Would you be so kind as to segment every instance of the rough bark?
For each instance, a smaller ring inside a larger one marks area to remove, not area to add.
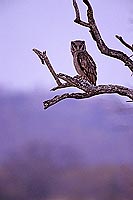
[[[75,11],[76,15],[76,19],[73,21],[78,24],[89,28],[89,31],[94,41],[96,42],[97,46],[101,53],[106,55],[120,60],[125,63],[125,66],[128,66],[131,71],[133,72],[133,62],[130,58],[130,57],[126,55],[126,54],[122,52],[117,50],[111,49],[108,47],[107,46],[102,38],[95,21],[93,14],[93,10],[91,6],[91,5],[88,0],[83,0],[84,4],[86,5],[88,9],[87,10],[87,14],[88,22],[85,22],[80,19],[80,14],[78,6],[76,0],[73,0],[73,4]],[[129,45],[127,46],[127,43],[122,40],[122,37],[117,36],[117,37],[122,43],[123,44],[127,47],[131,50],[133,50],[133,47]]]
[[[46,64],[49,70],[57,84],[58,85],[51,89],[51,91],[53,91],[69,87],[75,87],[81,90],[83,92],[79,93],[66,93],[61,95],[57,95],[51,99],[47,100],[43,102],[44,106],[44,110],[55,104],[63,100],[68,98],[79,99],[83,99],[92,97],[97,95],[104,94],[117,94],[119,95],[128,97],[131,101],[127,101],[129,102],[133,102],[133,89],[118,85],[103,85],[93,86],[85,80],[83,80],[80,76],[76,76],[72,77],[68,75],[64,74],[61,73],[57,74],[54,69],[50,62],[50,61],[46,54],[46,51],[42,52],[36,49],[32,50],[37,54],[40,59],[42,64]],[[117,50],[111,49],[105,44],[97,27],[93,14],[93,10],[88,0],[83,0],[83,2],[87,7],[87,12],[88,22],[85,22],[80,19],[80,13],[76,0],[73,0],[73,4],[76,16],[76,18],[74,22],[85,27],[89,28],[89,31],[93,39],[96,43],[98,48],[101,52],[101,53],[106,55],[110,57],[116,58],[125,63],[125,64],[133,73],[133,62],[129,56],[122,52]],[[126,42],[125,42],[121,36],[116,35],[116,37],[122,44],[133,52],[133,45],[130,45]],[[65,81],[65,83],[62,83],[61,80]]]

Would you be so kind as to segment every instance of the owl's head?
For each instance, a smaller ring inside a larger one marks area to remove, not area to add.
[[[73,55],[75,52],[81,52],[86,51],[85,41],[77,40],[75,41],[71,41],[71,51]]]

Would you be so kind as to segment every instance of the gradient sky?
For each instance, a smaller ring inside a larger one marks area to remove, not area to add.
[[[5,87],[14,90],[26,90],[38,88],[38,87],[45,88],[54,86],[54,81],[50,74],[45,66],[41,65],[39,60],[36,55],[32,52],[32,48],[37,48],[41,50],[46,50],[52,64],[57,72],[63,72],[73,76],[76,72],[72,64],[72,57],[70,51],[70,40],[81,39],[86,40],[87,48],[97,64],[98,72],[98,84],[106,84],[110,83],[115,84],[119,84],[132,87],[133,80],[133,76],[131,77],[131,72],[126,68],[122,62],[105,56],[100,53],[91,37],[88,33],[88,29],[80,26],[74,23],[75,14],[73,9],[71,0],[58,0],[54,1],[46,0],[0,0],[0,25],[1,29],[0,34],[0,88]],[[105,0],[90,0],[91,3],[94,10],[94,15],[98,26],[103,38],[108,46],[112,48],[121,50],[131,56],[131,52],[127,49],[115,38],[115,34],[121,35],[128,43],[133,44],[133,26],[130,22],[132,18],[133,8],[133,4],[131,0],[113,0],[109,1]],[[82,19],[86,19],[85,13],[86,9],[81,0],[78,0],[82,16]]]

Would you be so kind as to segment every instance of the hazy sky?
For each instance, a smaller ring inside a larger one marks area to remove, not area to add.
[[[133,77],[130,76],[131,72],[125,67],[123,63],[117,60],[101,55],[96,46],[95,42],[93,41],[88,33],[88,29],[81,27],[73,22],[75,15],[72,5],[72,0],[58,0],[54,1],[46,0],[17,0],[19,1],[11,0],[0,0],[0,25],[1,29],[0,34],[0,87],[7,87],[14,90],[34,89],[40,87],[44,88],[54,86],[54,81],[47,69],[41,65],[39,60],[36,55],[32,52],[32,48],[37,48],[41,50],[47,50],[47,54],[51,61],[57,72],[63,72],[71,75],[75,75],[75,70],[72,64],[72,57],[70,51],[70,40],[81,39],[86,40],[87,48],[88,50],[95,60],[98,70],[98,84],[106,84],[110,83],[119,84],[132,87]],[[112,48],[125,51],[130,56],[131,52],[121,45],[120,42],[115,39],[115,34],[121,35],[129,43],[133,44],[133,26],[130,22],[131,17],[132,19],[133,7],[131,1],[123,0],[113,0],[109,1],[105,0],[90,0],[93,7],[96,21],[100,31],[107,45]],[[81,0],[77,0],[80,6],[83,20],[85,17],[86,7],[83,5]]]

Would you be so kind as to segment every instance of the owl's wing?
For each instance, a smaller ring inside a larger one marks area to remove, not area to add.
[[[84,74],[88,79],[91,84],[96,85],[97,75],[96,69],[96,65],[92,57],[86,52],[83,53],[82,51],[80,54],[79,52],[78,58],[78,62],[81,69]]]

